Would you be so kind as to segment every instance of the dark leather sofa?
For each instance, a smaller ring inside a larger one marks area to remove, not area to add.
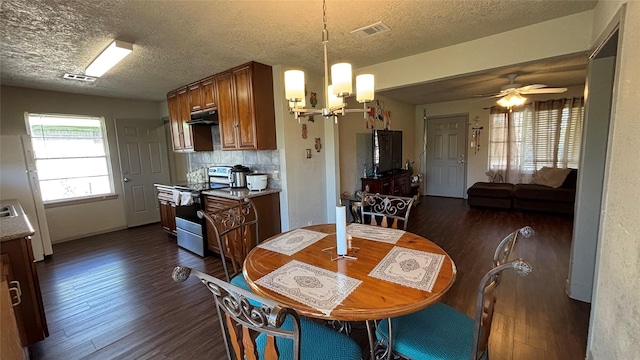
[[[577,173],[577,169],[571,169],[571,170],[560,187],[554,188],[548,186],[533,184],[518,184],[514,185],[506,183],[490,183],[480,182],[475,184],[467,190],[469,207],[486,207],[507,209],[512,208],[518,210],[555,213],[572,215],[574,212],[574,206],[576,193]]]

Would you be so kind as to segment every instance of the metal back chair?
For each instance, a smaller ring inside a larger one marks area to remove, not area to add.
[[[172,273],[173,280],[183,282],[191,275],[196,276],[213,295],[223,336],[228,360],[269,360],[286,359],[299,360],[302,354],[305,359],[312,360],[325,359],[333,353],[346,360],[360,360],[362,355],[360,348],[355,341],[324,326],[305,319],[300,319],[295,310],[284,306],[229,283],[188,267],[177,266]]]
[[[378,326],[378,340],[384,345],[390,338],[393,347],[392,352],[387,351],[388,359],[394,352],[407,358],[424,360],[431,359],[457,359],[468,358],[475,360],[488,359],[488,343],[497,295],[502,273],[506,270],[514,270],[519,276],[526,276],[532,271],[529,263],[521,258],[510,261],[510,257],[515,246],[519,234],[529,239],[535,232],[530,227],[526,226],[511,233],[500,242],[494,254],[494,265],[484,276],[480,282],[476,299],[476,310],[474,319],[443,303],[438,303],[412,314],[392,319],[390,326],[388,320],[382,320]]]
[[[203,211],[198,211],[198,216],[203,217],[207,221],[209,225],[207,233],[207,237],[215,237],[222,261],[227,282],[231,280],[234,276],[240,274],[242,270],[242,265],[249,251],[255,246],[258,239],[258,215],[254,205],[250,199],[246,198],[242,203],[215,212],[207,213]],[[228,270],[227,260],[231,261],[232,271]]]
[[[408,221],[411,208],[413,204],[414,198],[368,193],[363,193],[360,209],[363,223],[375,226],[398,228],[402,226],[403,231],[407,229]]]

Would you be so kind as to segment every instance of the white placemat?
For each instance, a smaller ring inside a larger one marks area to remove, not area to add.
[[[276,270],[264,276],[256,281],[257,284],[279,293],[294,300],[316,309],[327,315],[339,304],[354,290],[362,283],[362,281],[298,261],[293,260]]]
[[[297,229],[275,238],[269,241],[259,244],[258,247],[290,256],[308,246],[327,236],[327,234],[325,233],[302,229]]]
[[[395,246],[370,273],[369,276],[425,291],[431,292],[444,260],[444,255],[409,249]]]
[[[380,227],[376,226],[353,223],[347,226],[347,233],[355,237],[371,240],[394,244],[404,235],[405,231],[396,229]]]

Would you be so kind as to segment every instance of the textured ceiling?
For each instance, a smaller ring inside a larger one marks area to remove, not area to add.
[[[6,0],[1,3],[1,84],[84,94],[161,101],[169,90],[251,60],[268,64],[296,65],[322,75],[322,2],[317,0],[283,1],[196,1]],[[346,1],[328,0],[327,6],[329,41],[329,62],[349,61],[357,68],[427,51],[591,9],[595,6],[595,1],[571,0],[470,0],[464,1],[412,0]],[[405,91],[412,103],[426,103],[425,95],[433,96],[434,83],[440,87],[439,95],[454,99],[460,90],[472,85],[475,93],[494,92],[507,82],[503,76],[509,72],[523,73],[517,82],[534,82],[557,86],[574,85],[559,81],[560,70],[580,71],[583,82],[587,59],[583,56],[578,59],[562,59],[541,65],[529,64],[522,68],[500,69],[488,74],[481,74],[385,92],[390,97]],[[64,73],[83,74],[85,68],[114,38],[134,43],[134,52],[96,82],[88,83],[61,79]],[[391,28],[390,32],[364,39],[355,38],[350,31],[382,20]],[[543,77],[545,69],[554,71],[554,77]],[[447,95],[442,89],[445,84],[451,93]]]

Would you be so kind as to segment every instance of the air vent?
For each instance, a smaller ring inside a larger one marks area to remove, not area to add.
[[[94,77],[93,77],[82,75],[65,73],[63,77],[65,79],[82,81],[93,82],[97,79]]]
[[[388,26],[381,22],[378,22],[352,31],[351,30],[351,34],[353,34],[360,38],[363,38],[390,31],[391,30]]]

